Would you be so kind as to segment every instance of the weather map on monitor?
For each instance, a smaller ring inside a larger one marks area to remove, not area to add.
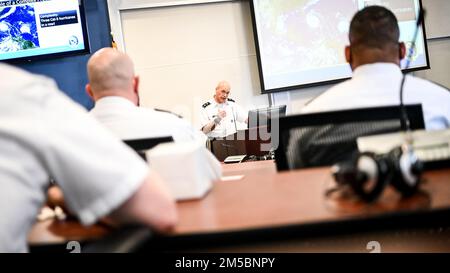
[[[24,0],[6,1],[0,0],[0,60],[22,59],[20,58],[31,59],[34,57],[59,54],[78,53],[88,52],[89,48],[83,10],[82,1],[76,0]]]
[[[323,84],[351,77],[352,72],[345,59],[344,50],[345,46],[349,44],[348,37],[349,25],[354,14],[366,6],[373,5],[382,5],[392,10],[398,19],[401,35],[400,40],[405,42],[407,47],[411,47],[417,18],[421,5],[421,0],[341,0],[337,1],[323,0],[289,0],[283,1],[261,0],[252,0],[252,9],[256,46],[263,93],[281,91],[314,85]],[[425,32],[421,26],[411,62],[411,69],[428,68],[428,58],[425,40]]]

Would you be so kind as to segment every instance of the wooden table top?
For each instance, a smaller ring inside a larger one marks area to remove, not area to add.
[[[277,227],[341,221],[349,219],[363,219],[391,213],[411,212],[416,210],[427,211],[450,208],[450,170],[445,170],[429,172],[424,175],[425,183],[421,185],[422,193],[415,197],[405,200],[400,199],[400,195],[391,189],[387,189],[378,202],[372,205],[364,205],[359,202],[342,202],[326,196],[325,192],[334,186],[329,168],[319,168],[277,173],[274,161],[258,161],[239,164],[223,165],[224,176],[233,176],[244,175],[242,179],[231,181],[219,181],[215,183],[211,191],[202,199],[177,203],[179,222],[171,236],[179,236],[201,234],[208,234]],[[72,240],[87,240],[100,237],[110,232],[106,227],[98,225],[88,228],[84,228],[74,221],[66,222],[54,221],[36,222],[29,236],[29,245],[55,244],[62,243]]]
[[[424,177],[425,181],[422,186],[422,193],[409,199],[401,199],[400,195],[391,188],[387,189],[377,202],[372,205],[367,205],[358,201],[346,202],[336,201],[325,195],[326,190],[336,186],[331,176],[330,168],[317,168],[277,173],[273,162],[253,162],[224,168],[224,173],[243,174],[244,179],[236,181],[221,181],[216,183],[212,191],[202,200],[184,202],[178,203],[178,208],[180,220],[175,231],[175,235],[184,235],[188,234],[226,232],[267,227],[279,227],[289,225],[297,225],[341,221],[347,219],[366,218],[393,213],[410,212],[416,210],[424,211],[450,207],[450,171],[436,171],[427,173]]]

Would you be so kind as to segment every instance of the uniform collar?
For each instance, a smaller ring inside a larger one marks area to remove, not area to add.
[[[121,106],[133,108],[137,106],[127,99],[119,96],[108,96],[100,99],[94,104],[97,106],[108,106],[112,105],[116,106],[120,105]]]
[[[217,103],[215,99],[213,97],[211,101],[210,101],[212,106],[215,107],[217,107],[222,104]],[[229,102],[227,101],[229,100],[225,101],[222,105],[227,106]]]
[[[353,74],[353,78],[377,75],[387,75],[391,76],[396,75],[401,75],[402,73],[400,68],[396,64],[390,63],[377,63],[373,64],[369,64],[360,66],[356,69],[354,70]]]

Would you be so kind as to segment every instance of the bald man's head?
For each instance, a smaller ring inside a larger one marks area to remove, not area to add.
[[[111,95],[119,95],[126,96],[136,91],[135,84],[136,79],[135,76],[133,63],[129,56],[113,48],[103,48],[95,53],[89,60],[87,67],[89,81],[90,83],[88,93],[96,100],[104,96]]]
[[[222,103],[226,102],[231,90],[231,88],[228,82],[224,81],[220,81],[222,82],[219,82],[215,90],[216,91],[215,94],[214,98],[216,101],[216,102],[221,104]]]

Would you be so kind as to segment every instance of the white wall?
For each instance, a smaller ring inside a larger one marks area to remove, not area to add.
[[[134,60],[142,82],[141,94],[143,105],[168,109],[181,114],[191,120],[194,124],[198,124],[200,105],[212,96],[217,82],[223,79],[229,80],[232,86],[232,97],[247,109],[268,105],[268,95],[261,95],[249,6],[248,1],[206,0],[173,1],[149,0],[108,0],[112,28],[120,48],[126,51]],[[428,41],[431,65],[432,69],[414,73],[418,76],[426,78],[450,88],[449,68],[450,58],[450,0],[423,0],[423,4],[428,11],[426,22],[428,34],[435,39]],[[304,104],[331,86],[322,86],[294,91],[277,93],[272,96],[275,104],[288,104],[288,112],[297,113]]]
[[[428,46],[430,58],[430,63],[431,69],[427,70],[419,71],[414,73],[416,76],[430,80],[442,85],[450,89],[450,36],[449,38],[435,39],[428,41]],[[450,9],[449,12],[450,15]]]
[[[450,61],[450,0],[422,0],[424,7],[427,11],[426,20],[426,27],[427,35],[430,40],[428,42],[431,69],[417,72],[414,74],[419,77],[425,78],[450,88],[450,75],[449,71]]]
[[[426,16],[427,36],[429,38],[450,37],[450,21],[449,17],[450,13],[450,0],[422,0],[423,5],[427,12]]]

